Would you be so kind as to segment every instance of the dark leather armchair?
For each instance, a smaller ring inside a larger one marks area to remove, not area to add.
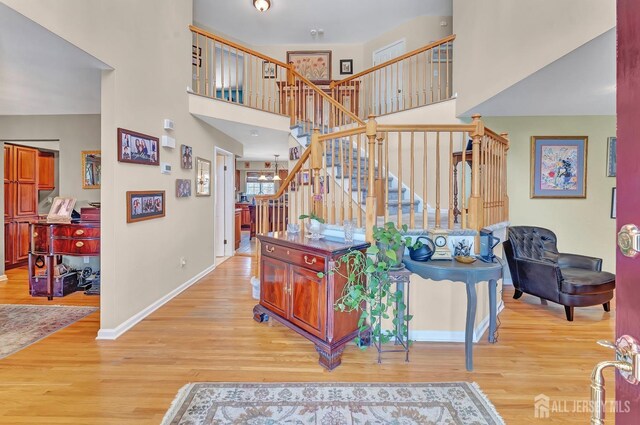
[[[514,299],[519,299],[524,292],[565,306],[567,321],[573,321],[574,308],[602,304],[606,312],[610,311],[610,303],[615,287],[615,274],[601,271],[602,259],[579,255],[559,253],[556,244],[556,234],[545,228],[525,226],[515,226],[508,229],[507,239],[503,244],[505,253],[515,289]]]

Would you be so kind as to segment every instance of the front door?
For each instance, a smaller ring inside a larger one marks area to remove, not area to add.
[[[634,224],[640,227],[640,148],[640,118],[640,105],[638,101],[640,97],[640,35],[640,3],[636,0],[617,0],[617,35],[618,39],[617,82],[617,225],[618,230],[625,224]],[[626,334],[640,340],[640,254],[634,258],[624,256],[618,251],[616,262],[616,338]],[[616,400],[618,406],[615,423],[619,425],[637,425],[640,420],[640,386],[630,384],[616,372]]]

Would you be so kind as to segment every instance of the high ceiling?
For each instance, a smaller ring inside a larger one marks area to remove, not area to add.
[[[616,115],[616,36],[614,28],[578,48],[510,87],[463,115],[478,113],[485,116],[539,116],[562,115],[569,116],[578,115]]]
[[[0,4],[0,115],[79,114],[87,114],[100,113],[100,86],[101,70],[108,68],[105,64],[50,32],[7,6]]]
[[[194,24],[212,28],[224,34],[254,45],[284,44],[341,43],[363,43],[417,16],[427,15],[436,16],[452,16],[452,0],[324,0],[320,1],[304,0],[271,0],[271,8],[265,12],[258,12],[253,6],[252,0],[194,0]],[[325,35],[311,38],[310,29],[323,29]]]

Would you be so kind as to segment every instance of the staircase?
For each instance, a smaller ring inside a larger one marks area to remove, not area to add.
[[[257,197],[257,232],[285,231],[287,223],[299,222],[299,214],[314,212],[332,226],[341,226],[344,220],[354,220],[366,233],[367,240],[372,240],[373,225],[391,222],[421,232],[434,228],[467,229],[476,232],[484,226],[508,220],[508,200],[506,189],[506,159],[509,142],[505,134],[500,135],[486,128],[478,115],[468,124],[379,124],[370,112],[394,113],[451,99],[452,53],[455,36],[450,36],[331,85],[330,94],[315,85],[290,65],[191,26],[193,34],[193,87],[199,95],[289,117],[291,133],[305,149],[299,160],[290,166],[289,176],[282,181],[276,195]],[[266,78],[261,74],[265,64],[276,69],[273,77]],[[238,69],[238,59],[243,63],[242,69]],[[389,93],[389,80],[394,89]]]

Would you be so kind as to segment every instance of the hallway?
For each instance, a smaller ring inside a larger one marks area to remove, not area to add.
[[[533,398],[542,392],[555,401],[586,401],[589,394],[589,378],[592,366],[611,355],[596,345],[596,339],[612,339],[614,316],[603,312],[600,306],[577,309],[574,323],[567,323],[561,306],[541,306],[538,299],[528,296],[513,301],[511,287],[505,290],[505,309],[500,317],[498,343],[490,346],[484,338],[475,348],[475,373],[465,372],[463,345],[456,343],[415,343],[411,349],[411,363],[404,363],[399,355],[387,354],[379,366],[373,349],[362,352],[350,344],[345,351],[342,365],[330,373],[317,365],[317,354],[309,342],[278,324],[258,324],[252,318],[252,308],[256,301],[251,298],[252,258],[236,256],[223,263],[211,273],[115,341],[95,341],[99,318],[97,312],[0,362],[0,423],[13,424],[52,423],[59,424],[158,424],[179,389],[188,382],[203,381],[261,381],[385,382],[476,381],[508,424],[540,424],[534,417]],[[546,423],[582,424],[588,421],[585,413],[554,413]],[[609,371],[606,380],[613,382]]]

